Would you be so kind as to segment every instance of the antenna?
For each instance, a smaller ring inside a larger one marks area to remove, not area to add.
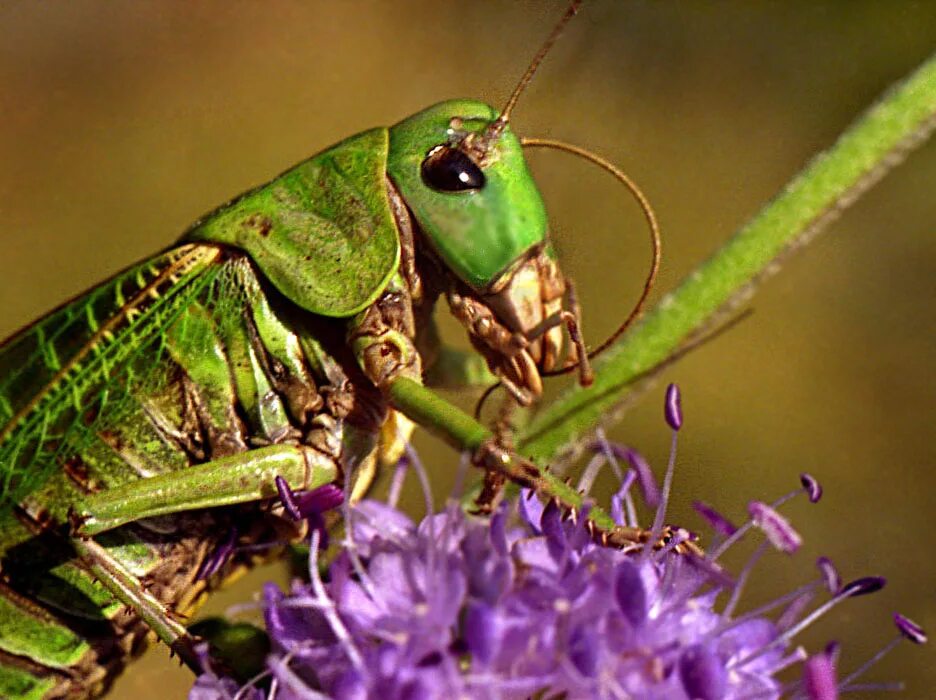
[[[498,139],[506,127],[513,109],[542,62],[562,33],[566,26],[579,10],[583,0],[572,0],[563,16],[557,23],[533,59],[513,91],[499,115],[486,129],[482,141],[485,145],[492,143]]]
[[[578,358],[578,362],[559,369],[543,372],[542,376],[554,376],[569,373],[579,366],[585,378],[587,371],[582,364],[607,350],[640,316],[656,279],[660,267],[662,244],[659,223],[647,197],[627,175],[613,164],[586,149],[554,139],[538,138],[521,138],[521,144],[525,147],[537,147],[550,148],[566,152],[589,161],[605,170],[627,188],[640,206],[646,220],[650,234],[651,248],[651,263],[640,297],[627,317],[612,335],[605,340],[599,347]]]

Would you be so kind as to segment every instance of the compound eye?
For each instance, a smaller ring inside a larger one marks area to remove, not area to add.
[[[458,192],[470,190],[479,190],[485,186],[485,175],[474,161],[462,151],[446,145],[442,145],[432,149],[421,164],[421,173],[423,180],[429,187],[442,192]]]

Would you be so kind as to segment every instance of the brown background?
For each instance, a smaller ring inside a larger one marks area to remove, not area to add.
[[[563,7],[562,3],[519,2],[37,3],[0,3],[0,336],[6,335],[57,303],[171,242],[197,215],[340,138],[373,125],[388,124],[444,97],[471,96],[501,103]],[[936,394],[933,371],[936,240],[936,149],[930,143],[874,190],[755,296],[753,319],[667,372],[666,379],[682,383],[687,418],[679,454],[674,519],[698,527],[686,504],[702,497],[740,519],[748,498],[771,498],[791,488],[800,470],[813,471],[825,485],[828,497],[817,507],[796,501],[787,511],[807,539],[806,551],[791,560],[772,554],[759,568],[744,599],[751,606],[813,577],[812,558],[821,552],[833,557],[847,577],[883,572],[891,581],[885,592],[840,607],[802,639],[814,648],[830,637],[844,642],[843,670],[850,670],[893,634],[888,615],[896,609],[936,628],[936,566],[932,558],[936,453],[931,432]],[[596,1],[570,28],[514,114],[519,133],[558,137],[599,150],[621,165],[645,187],[663,222],[666,244],[663,291],[717,246],[889,84],[920,63],[936,45],[936,12],[931,1],[861,0],[794,2],[616,2]],[[597,342],[628,309],[644,273],[646,238],[632,204],[603,175],[561,155],[536,154],[534,166],[546,196],[566,270],[579,282],[588,336]],[[662,470],[669,436],[660,416],[661,385],[621,422],[614,436],[638,447]],[[116,698],[181,697],[186,676],[159,649],[119,682]],[[870,676],[908,681],[910,698],[929,697],[936,680],[933,649],[903,646]],[[458,462],[455,454],[426,437],[417,441],[438,485]],[[168,691],[169,675],[180,680],[179,692]]]

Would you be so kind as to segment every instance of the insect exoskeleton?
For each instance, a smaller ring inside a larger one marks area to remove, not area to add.
[[[523,160],[519,142],[507,128],[481,146],[499,113],[477,102],[453,101],[434,106],[388,129],[373,129],[340,143],[197,221],[179,246],[124,272],[39,321],[5,343],[0,358],[4,368],[2,449],[7,507],[3,512],[3,634],[0,678],[24,697],[98,691],[150,627],[172,645],[185,635],[167,613],[189,608],[207,586],[253,558],[235,553],[207,583],[195,575],[233,529],[240,541],[275,540],[283,532],[271,500],[277,475],[304,489],[343,479],[345,471],[397,457],[414,419],[430,424],[432,419],[391,392],[402,377],[418,384],[434,353],[430,314],[435,300],[443,294],[490,367],[518,399],[528,403],[541,392],[540,373],[556,366],[562,344],[561,328],[546,323],[561,311],[565,284],[547,244],[544,207]],[[129,605],[138,616],[118,614]]]
[[[227,203],[193,224],[176,247],[129,268],[57,309],[0,345],[0,697],[71,698],[100,694],[151,631],[194,669],[200,663],[178,614],[191,611],[211,587],[257,558],[256,549],[238,545],[281,542],[302,532],[285,513],[277,485],[307,491],[332,483],[361,494],[379,464],[397,460],[415,423],[429,427],[492,471],[484,495],[490,502],[504,477],[513,478],[574,509],[578,496],[500,446],[491,431],[434,393],[432,385],[500,382],[517,403],[530,404],[542,392],[542,376],[578,367],[587,381],[587,354],[578,331],[576,304],[548,243],[545,208],[508,121],[513,103],[578,3],[572,4],[502,111],[469,99],[438,103],[391,127],[371,129],[338,143]],[[443,296],[477,352],[457,352],[439,345],[431,313]],[[565,352],[563,326],[573,342]]]

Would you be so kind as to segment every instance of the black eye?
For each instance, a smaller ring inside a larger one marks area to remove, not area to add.
[[[433,189],[443,192],[456,192],[481,189],[485,183],[485,177],[481,169],[464,152],[449,146],[438,146],[429,153],[421,164],[421,172],[424,182]]]

